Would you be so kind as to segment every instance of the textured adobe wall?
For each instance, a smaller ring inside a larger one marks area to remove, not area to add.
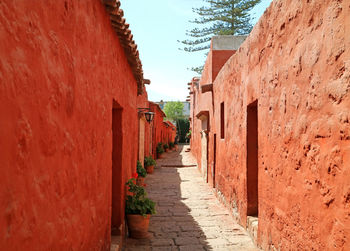
[[[204,67],[203,68],[202,74],[200,79],[202,83],[204,83],[208,84],[212,83],[214,78],[213,77],[213,69],[212,71],[213,65],[213,60],[212,56],[213,52],[212,50],[209,50],[208,56],[207,56]],[[194,80],[195,79],[192,79],[192,84]]]
[[[150,143],[151,145],[151,135],[152,133],[150,123],[149,124],[146,120],[145,122],[144,135],[144,156],[148,156],[151,155],[150,148],[151,148]],[[149,104],[148,97],[145,86],[144,89],[143,94],[138,96],[137,103],[137,107],[140,108],[149,108]],[[143,159],[141,162],[143,163]],[[144,116],[143,114],[142,116]]]
[[[162,132],[162,140],[160,140],[164,143],[167,143],[168,136],[167,123],[166,124],[163,120],[162,128],[161,126],[162,130],[161,128]]]
[[[31,1],[1,1],[0,6],[0,132],[1,149],[0,154],[0,247],[4,250],[107,250],[110,241],[112,144],[112,102],[114,98],[123,109],[122,121],[123,133],[123,142],[119,147],[123,147],[122,166],[122,176],[123,184],[135,168],[137,152],[137,123],[136,100],[137,86],[117,36],[111,27],[109,17],[100,1],[45,1],[35,4]],[[123,185],[120,193],[124,193]]]
[[[200,144],[198,140],[198,136],[197,131],[200,129],[197,129],[198,123],[195,116],[196,108],[198,104],[198,99],[197,101],[198,93],[198,89],[194,83],[193,79],[191,82],[190,92],[193,92],[190,96],[190,128],[192,131],[190,143],[191,152],[197,160],[199,156],[200,150]],[[205,72],[205,68],[204,67],[203,72],[204,73]],[[197,161],[197,165],[198,164],[200,163]]]
[[[176,127],[173,123],[169,122],[168,121],[169,126],[168,131],[168,142],[171,143],[169,142],[173,142],[175,141],[176,133]]]
[[[191,91],[194,93],[191,96],[191,117],[192,115],[191,124],[192,129],[191,140],[191,153],[196,157],[197,161],[198,167],[203,175],[203,170],[201,160],[202,152],[202,148],[201,144],[202,140],[201,131],[203,130],[202,125],[202,120],[197,119],[196,115],[202,111],[209,111],[210,118],[212,114],[212,93],[210,92],[205,93],[201,93],[201,85],[210,83],[211,79],[207,78],[208,72],[212,72],[211,60],[209,60],[210,56],[209,55],[204,66],[203,73],[201,79],[197,85],[192,79]],[[210,51],[208,55],[212,54]]]
[[[157,156],[156,151],[156,147],[159,142],[164,142],[163,139],[165,136],[165,126],[163,122],[164,114],[157,104],[150,102],[150,107],[152,111],[152,112],[156,113],[154,115],[154,119],[152,125],[152,144],[153,150],[152,148],[153,153],[153,157],[155,160]]]
[[[350,111],[350,1],[331,1],[284,0],[286,1],[274,1],[257,24],[248,38],[235,55],[230,58],[218,75],[214,83],[215,106],[215,132],[220,133],[220,103],[225,102],[225,140],[218,140],[217,171],[217,189],[224,194],[226,202],[240,213],[241,224],[246,225],[247,198],[246,177],[246,132],[247,106],[258,99],[258,150],[259,178],[258,185],[259,207],[259,223],[258,242],[265,250],[270,246],[283,250],[350,250]]]
[[[152,154],[151,149],[152,148],[151,143],[151,136],[152,132],[151,128],[150,123],[146,122],[145,125],[145,149],[144,147],[145,151],[145,156],[148,156]]]
[[[212,84],[224,64],[237,50],[213,50],[213,41],[212,41],[210,50],[207,57],[204,67],[203,72],[198,85],[195,84],[196,80],[192,79],[191,90],[192,94],[191,95],[191,118],[192,116],[191,124],[192,128],[191,143],[191,152],[196,157],[199,169],[200,169],[204,177],[208,176],[207,180],[210,186],[215,186],[214,175],[215,170],[214,155],[214,132],[211,127],[214,115],[213,110],[213,101],[214,99],[213,92],[208,92],[202,93],[201,88],[202,85]],[[201,133],[202,129],[207,127],[201,120],[196,118],[196,115],[202,111],[209,111],[209,118],[207,118],[209,129],[209,133],[207,137],[208,145],[208,150],[207,148],[205,140],[203,141],[204,135]],[[202,157],[203,151],[207,151],[207,168],[202,168]],[[216,47],[221,47],[217,43],[221,39],[217,39],[216,42]],[[218,134],[216,138],[220,138]]]
[[[222,67],[226,62],[236,51],[237,50],[213,50],[212,52],[211,50],[212,56],[212,81],[209,83],[208,81],[208,85],[209,84],[213,82],[217,76]]]
[[[173,142],[175,137],[174,135],[176,135],[176,128],[171,122],[167,121],[163,123],[163,133],[164,131],[163,143],[167,143],[169,146],[169,144],[172,140]],[[174,127],[174,132],[173,130]]]

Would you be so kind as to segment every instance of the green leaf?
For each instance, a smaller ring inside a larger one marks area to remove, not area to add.
[[[131,180],[130,178],[126,184],[129,186],[129,191],[133,193],[133,195],[127,195],[126,200],[125,208],[125,212],[128,214],[139,214],[145,216],[148,214],[154,214],[155,212],[155,202],[154,202],[148,198],[147,199],[147,194],[144,188],[135,184],[134,182],[135,180],[133,177]],[[151,155],[150,158],[152,158]]]
[[[203,0],[205,5],[199,8],[193,8],[192,11],[199,16],[190,22],[203,27],[201,28],[196,27],[196,28],[186,31],[186,35],[190,37],[190,39],[181,41],[184,47],[179,49],[189,52],[194,52],[203,50],[207,51],[210,47],[210,41],[212,36],[217,35],[244,35],[249,34],[252,28],[251,19],[249,11],[262,0]],[[196,69],[197,68],[193,68],[196,73],[202,73]]]

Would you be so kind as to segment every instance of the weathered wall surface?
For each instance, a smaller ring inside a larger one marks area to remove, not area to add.
[[[258,177],[259,219],[258,242],[266,250],[270,245],[281,250],[350,250],[350,109],[350,1],[333,1],[285,0],[274,1],[257,24],[248,38],[235,55],[230,58],[218,75],[214,83],[214,114],[215,122],[213,132],[220,133],[220,103],[225,102],[225,139],[217,141],[217,188],[224,196],[227,203],[238,210],[242,225],[246,224],[247,207],[246,166],[248,156],[246,152],[247,106],[256,100],[258,101]]]
[[[196,115],[197,111],[196,107],[198,107],[198,93],[199,89],[195,82],[198,82],[193,79],[192,80],[189,84],[190,84],[190,92],[192,93],[190,96],[190,126],[190,130],[192,130],[191,136],[190,143],[191,152],[197,160],[197,164],[199,165],[198,159],[199,160],[200,149],[200,145],[199,130],[200,132],[199,122],[196,118],[195,114]],[[205,67],[206,65],[205,63],[203,70],[203,75],[206,71]],[[200,170],[200,168],[202,167],[198,166]]]
[[[169,143],[172,142],[174,143],[176,135],[176,126],[172,123],[168,121],[167,123],[169,124],[168,133],[168,141]]]
[[[163,121],[163,119],[165,115],[157,104],[150,102],[150,107],[152,111],[152,112],[156,113],[154,115],[154,119],[152,123],[152,154],[154,159],[158,158],[157,157],[156,148],[158,143],[162,143],[164,142],[165,132],[164,128],[165,128]]]
[[[109,17],[100,1],[46,1],[35,4],[31,1],[1,1],[0,6],[0,116],[0,139],[1,143],[0,160],[0,247],[5,250],[32,250],[39,247],[43,250],[107,250],[110,238],[112,153],[112,102],[114,98],[122,109],[122,126],[123,138],[122,145],[118,146],[123,148],[122,163],[123,170],[121,179],[123,183],[135,168],[137,152],[137,124],[129,121],[137,121],[136,100],[137,86],[118,38],[111,27]],[[124,185],[120,190],[124,194]]]
[[[174,141],[176,134],[176,126],[175,126],[169,121],[167,121],[163,124],[165,125],[164,129],[165,133],[165,139],[164,137],[163,142],[168,144],[168,146],[170,142],[174,142]]]
[[[150,123],[149,123],[145,120],[144,127],[144,156],[148,156],[151,155],[151,136],[152,134],[151,127]],[[137,105],[138,108],[150,108],[149,104],[148,97],[146,90],[145,86],[143,94],[138,96]],[[143,117],[145,119],[145,118],[144,112],[148,112],[147,110],[140,113],[139,111],[139,117]],[[141,159],[140,160],[143,164],[143,159]]]
[[[202,146],[203,136],[202,131],[207,129],[207,123],[197,118],[197,116],[200,112],[207,111],[210,117],[205,120],[211,119],[213,115],[212,96],[212,92],[201,93],[201,86],[212,83],[211,77],[213,66],[212,64],[213,60],[211,56],[212,52],[210,51],[203,70],[203,74],[199,82],[195,79],[192,80],[191,90],[193,93],[191,96],[191,108],[193,112],[193,117],[191,121],[192,134],[191,135],[191,153],[196,157],[197,161],[198,167],[201,171],[202,175],[205,176],[207,172],[203,169],[208,169],[202,167],[202,161],[201,161],[203,153],[207,151],[206,147]],[[210,147],[208,150],[208,159],[207,163],[211,163],[213,159],[212,151]],[[212,133],[209,136],[209,142],[211,139]]]
[[[230,57],[231,56],[235,53],[235,50],[229,50],[231,51],[225,50],[214,50],[216,51],[212,51],[212,81],[207,83],[209,84],[213,82],[217,76],[222,67]]]
[[[226,43],[220,43],[219,37],[214,37],[212,40],[209,52],[204,66],[202,75],[199,82],[197,78],[192,78],[190,90],[192,94],[191,95],[191,118],[192,116],[191,125],[192,130],[191,141],[191,151],[198,161],[198,166],[201,171],[203,176],[211,186],[215,186],[215,175],[214,140],[214,134],[211,127],[214,115],[213,110],[213,104],[214,96],[212,91],[203,92],[202,87],[213,83],[217,75],[225,63],[236,51],[233,47],[239,47],[236,40],[241,40],[240,38],[236,39],[232,39],[232,37],[226,36]],[[208,113],[205,117],[201,116],[199,120],[197,116],[202,112]],[[235,42],[235,46],[232,46],[231,42]],[[201,165],[205,162],[205,166]]]

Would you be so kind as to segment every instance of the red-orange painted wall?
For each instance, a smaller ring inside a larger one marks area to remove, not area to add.
[[[247,146],[246,142],[247,122],[247,106],[258,99],[258,182],[259,214],[258,243],[266,250],[272,247],[283,250],[350,250],[350,179],[350,115],[349,111],[350,103],[350,7],[348,1],[288,1],[274,1],[254,28],[250,35],[235,55],[231,57],[221,70],[214,82],[214,105],[210,136],[217,133],[216,191],[232,211],[238,213],[242,225],[246,226],[247,204],[247,168]],[[225,105],[225,138],[220,140],[220,105],[223,101]],[[191,149],[198,151],[198,130],[194,129]],[[198,123],[194,121],[191,128],[198,128]]]
[[[109,17],[100,1],[44,1],[34,4],[30,1],[2,1],[0,5],[0,83],[0,140],[1,144],[0,159],[0,213],[0,247],[4,250],[107,250],[110,242],[112,154],[112,104],[114,98],[122,109],[123,142],[119,147],[123,147],[121,180],[123,184],[135,169],[137,152],[137,117],[136,104],[137,86],[118,38],[111,26]],[[120,204],[121,216],[123,220],[124,205]],[[120,191],[124,195],[124,184]]]
[[[236,51],[234,50],[213,50],[215,51],[211,51],[212,55],[212,69],[211,67],[212,73],[212,82],[214,81],[222,67],[226,62]]]
[[[164,143],[165,131],[165,127],[163,122],[164,120],[165,115],[164,113],[156,103],[150,102],[149,102],[151,110],[151,111],[155,113],[154,115],[154,119],[152,123],[152,155],[155,160],[157,156],[156,151],[156,147],[159,142]]]
[[[163,143],[169,144],[170,132],[170,128],[168,123],[167,122],[163,122],[163,133],[164,131],[163,136]]]
[[[164,122],[165,114],[161,109],[158,104],[157,104],[153,102],[149,102],[149,106],[151,109],[151,111],[155,113],[153,122],[151,123],[152,131],[152,154],[153,158],[157,157],[156,151],[156,147],[158,143],[165,143],[169,145],[170,141],[174,142],[176,134],[176,127],[170,122]]]
[[[209,115],[207,119],[209,122],[207,126],[210,132],[211,129],[211,121],[214,115],[213,110],[213,92],[204,92],[203,94],[201,87],[204,85],[212,84],[214,82],[217,75],[229,57],[233,55],[236,51],[234,50],[214,50],[210,49],[209,53],[200,79],[194,78],[191,81],[190,91],[192,92],[190,101],[191,111],[191,126],[192,130],[191,139],[191,152],[197,158],[198,167],[201,171],[203,176],[207,175],[207,180],[211,187],[215,186],[214,177],[214,144],[213,146],[214,138],[214,133],[208,133],[208,148],[202,146],[202,131],[206,128],[206,122],[196,118],[196,115],[203,111],[208,111]],[[202,151],[207,151],[207,172],[202,166]]]
[[[144,135],[145,139],[144,144],[144,156],[148,156],[151,155],[151,145],[150,141],[152,140],[151,133],[152,135],[151,123],[148,123],[146,120],[145,125],[145,131]],[[138,96],[138,101],[137,99],[138,107],[139,108],[150,108],[148,98],[147,91],[146,93],[146,89],[144,86],[144,90],[143,94]],[[141,114],[138,116],[145,116],[144,113],[145,112],[150,112],[147,110],[143,110]]]
[[[168,141],[167,139],[168,145],[171,141],[172,142],[174,143],[176,135],[176,126],[172,123],[169,121],[167,121],[167,122],[169,126],[169,128],[167,128],[168,132]]]
[[[209,61],[207,60],[203,70],[203,76],[200,81],[192,80],[191,90],[193,93],[191,96],[191,117],[192,115],[191,124],[192,131],[190,143],[191,147],[191,153],[197,158],[198,167],[205,176],[201,161],[202,151],[207,151],[202,146],[202,134],[203,128],[202,121],[196,117],[200,112],[205,111],[209,111],[209,118],[213,116],[212,97],[212,92],[208,92],[204,93],[201,92],[201,86],[207,84],[211,84],[211,79],[206,77],[208,72],[212,72],[212,60]],[[211,149],[209,147],[208,152],[208,163],[211,163],[213,158]],[[209,141],[211,136],[209,135]],[[208,180],[211,182],[211,179]]]

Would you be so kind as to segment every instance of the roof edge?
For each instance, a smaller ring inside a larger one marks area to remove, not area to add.
[[[133,36],[129,28],[129,24],[127,24],[124,17],[124,13],[120,6],[121,5],[120,0],[102,0],[106,10],[110,17],[111,26],[115,31],[118,37],[126,55],[129,64],[131,68],[133,74],[137,83],[138,95],[141,95],[143,92],[145,82],[146,82],[143,76],[143,70],[141,61],[139,57],[139,51],[137,50],[137,46],[134,40],[133,41]]]

